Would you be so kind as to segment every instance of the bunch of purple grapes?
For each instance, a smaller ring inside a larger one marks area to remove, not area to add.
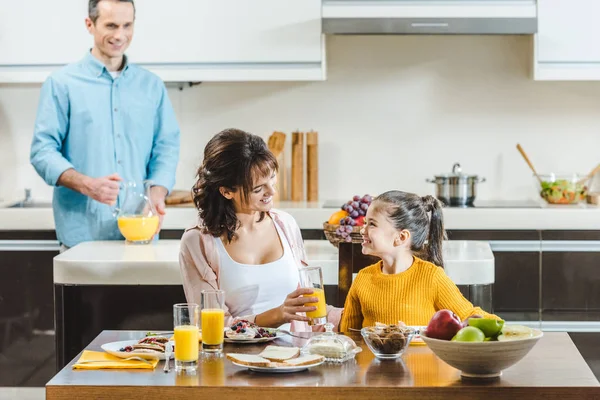
[[[357,218],[360,216],[365,216],[368,208],[371,203],[372,199],[370,195],[367,194],[362,197],[358,195],[353,196],[353,199],[342,205],[341,209],[349,213],[349,216],[353,219]]]
[[[352,225],[342,225],[342,221],[340,221],[340,226],[335,230],[336,235],[341,237],[347,242],[351,242],[352,240],[350,233],[354,230]],[[349,217],[344,218],[345,219]]]
[[[340,225],[336,230],[336,235],[340,236],[345,242],[352,242],[351,234],[355,225],[362,225],[362,220],[365,215],[368,208],[373,198],[367,194],[361,197],[357,195],[353,196],[353,199],[342,205],[341,209],[348,212],[349,216],[342,218],[339,223]]]

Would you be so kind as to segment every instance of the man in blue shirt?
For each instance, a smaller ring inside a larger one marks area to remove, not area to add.
[[[144,180],[153,181],[150,196],[158,211],[161,224],[165,211],[165,197],[173,187],[179,154],[179,128],[164,83],[154,74],[138,66],[130,64],[124,54],[132,39],[135,15],[134,0],[90,0],[86,26],[94,38],[94,47],[78,62],[70,64],[53,73],[42,86],[31,149],[31,162],[40,176],[50,185],[55,186],[53,200],[54,218],[58,240],[64,246],[71,247],[83,241],[100,240],[122,240],[113,211],[123,203],[123,191],[119,191],[120,183],[132,181],[142,186]]]

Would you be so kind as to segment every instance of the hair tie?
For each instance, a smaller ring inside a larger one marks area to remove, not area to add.
[[[421,200],[426,211],[427,212],[432,212],[433,210],[434,203],[434,199],[432,196],[428,195],[421,197]]]

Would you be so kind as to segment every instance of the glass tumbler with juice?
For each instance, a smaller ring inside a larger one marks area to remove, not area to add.
[[[225,293],[221,290],[213,291],[201,291],[201,318],[202,340],[202,351],[206,353],[222,353],[224,338],[224,317]]]
[[[182,303],[173,305],[174,313],[174,321],[175,363],[176,371],[181,371],[192,372],[196,371],[198,365],[199,351],[199,316],[200,308],[198,304],[192,303]]]
[[[316,307],[316,310],[307,312],[306,316],[312,320],[308,323],[311,325],[324,325],[327,321],[327,315],[325,294],[321,267],[315,266],[310,266],[299,269],[301,287],[312,289],[314,293],[304,296],[311,297],[317,297],[317,303],[306,303],[305,306],[312,306]]]

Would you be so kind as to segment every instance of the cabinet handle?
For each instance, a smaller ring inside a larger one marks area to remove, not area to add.
[[[424,22],[420,23],[411,23],[411,27],[416,28],[444,28],[449,26],[450,25],[446,22]]]
[[[0,251],[60,251],[60,243],[56,240],[0,240]]]

